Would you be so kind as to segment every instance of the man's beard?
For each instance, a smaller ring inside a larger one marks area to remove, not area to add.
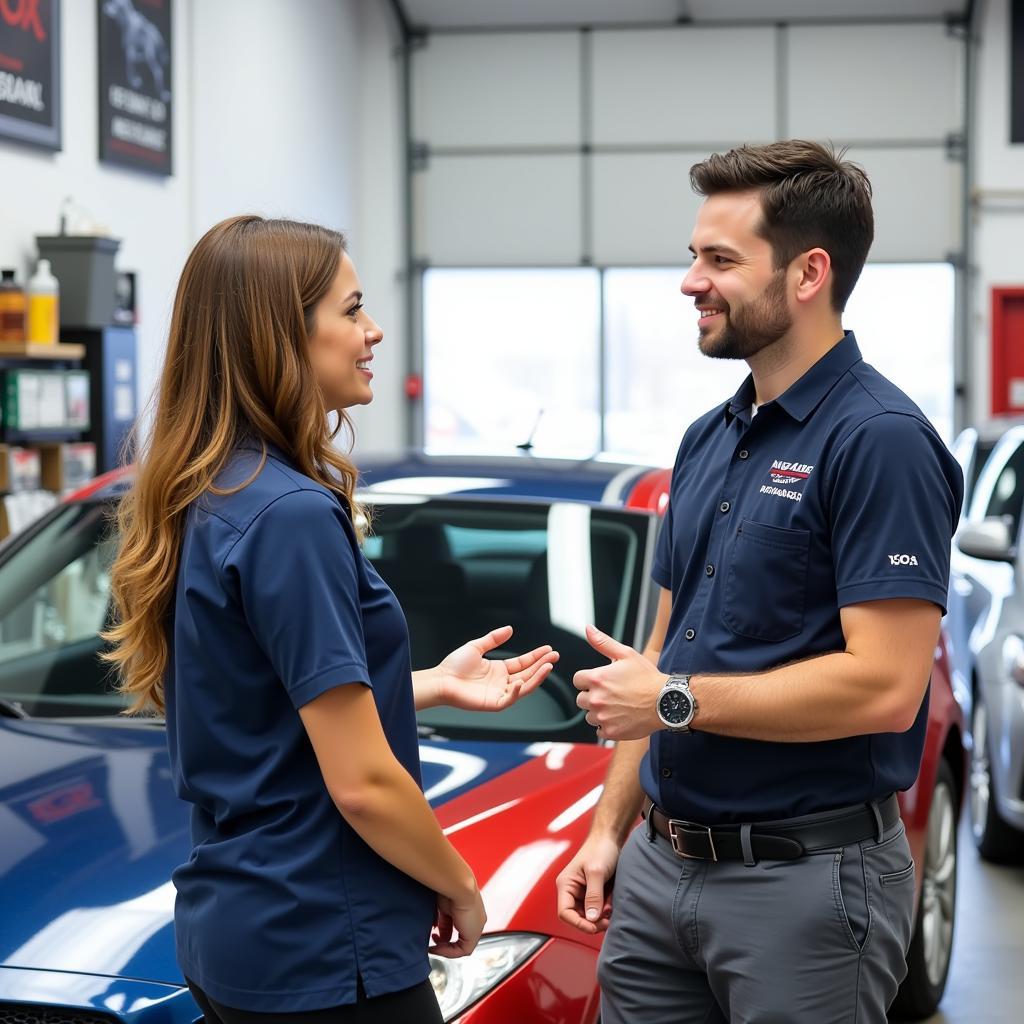
[[[791,329],[792,318],[786,303],[785,291],[786,279],[783,271],[778,271],[759,297],[724,313],[724,324],[716,331],[701,334],[697,343],[702,353],[712,358],[727,359],[748,359],[777,341]]]

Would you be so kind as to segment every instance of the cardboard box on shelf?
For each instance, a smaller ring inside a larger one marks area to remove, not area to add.
[[[41,487],[41,466],[40,453],[34,449],[0,444],[0,493],[12,493],[37,490]]]
[[[35,490],[6,495],[0,498],[0,540],[28,526],[56,504],[58,497],[49,491]]]
[[[66,443],[42,444],[36,446],[41,462],[41,487],[62,495],[82,487],[96,475],[96,448],[92,442],[68,442]]]
[[[36,369],[14,368],[4,371],[3,404],[3,422],[6,429],[17,431],[54,430],[84,431],[89,429],[89,373],[84,370]]]

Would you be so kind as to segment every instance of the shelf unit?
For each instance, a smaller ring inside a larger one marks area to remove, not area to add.
[[[14,342],[0,342],[0,359],[67,361],[79,362],[84,359],[86,354],[86,349],[84,344],[62,343]]]

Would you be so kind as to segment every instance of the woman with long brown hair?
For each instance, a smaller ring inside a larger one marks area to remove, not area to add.
[[[331,443],[350,407],[372,400],[370,363],[383,334],[363,308],[361,288],[341,234],[313,225],[248,216],[229,219],[209,230],[189,256],[179,282],[153,424],[120,515],[121,546],[112,571],[116,618],[107,636],[131,710],[165,712],[174,784],[192,808],[192,854],[174,873],[176,942],[180,966],[209,1023],[441,1021],[428,977],[427,948],[444,957],[472,952],[486,917],[473,873],[442,833],[420,787],[415,709],[443,702],[470,709],[499,710],[541,684],[558,655],[546,647],[504,662],[483,658],[512,635],[506,626],[457,650],[435,669],[411,674],[407,627],[395,597],[360,552],[354,464]]]

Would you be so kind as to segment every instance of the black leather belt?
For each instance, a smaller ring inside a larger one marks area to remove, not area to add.
[[[671,818],[648,800],[644,804],[644,817],[654,832],[669,840],[675,853],[682,858],[749,861],[750,857],[744,853],[744,830],[748,829],[749,853],[756,860],[792,860],[817,850],[840,847],[879,836],[898,822],[900,815],[896,794],[874,803],[860,804],[814,815],[769,822],[709,826]]]

